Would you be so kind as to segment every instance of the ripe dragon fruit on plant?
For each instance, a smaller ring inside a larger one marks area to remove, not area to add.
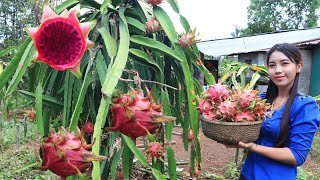
[[[64,11],[58,16],[48,5],[44,5],[43,10],[42,23],[37,27],[30,27],[26,29],[32,38],[34,42],[37,52],[36,60],[41,61],[47,64],[51,67],[57,70],[61,71],[65,70],[69,70],[78,77],[81,75],[80,70],[80,61],[87,48],[94,44],[88,38],[89,31],[94,27],[95,21],[80,23],[76,16],[78,11],[77,6],[69,11]]]
[[[146,2],[152,6],[155,6],[160,4],[164,1],[162,0],[149,0]]]
[[[33,108],[30,110],[26,111],[26,116],[27,116],[29,120],[35,121],[36,119],[36,112]]]
[[[134,142],[137,137],[144,136],[148,134],[148,132],[153,133],[159,128],[161,123],[165,122],[169,122],[175,120],[175,117],[163,116],[162,109],[162,105],[156,105],[152,97],[152,93],[147,88],[148,95],[145,97],[142,91],[137,91],[131,88],[128,94],[121,94],[117,97],[113,99],[111,110],[111,116],[112,122],[111,127],[107,128],[111,131],[119,131],[124,134],[130,137]]]
[[[192,129],[189,129],[188,134],[188,142],[193,142],[194,140],[194,135]]]
[[[148,147],[147,153],[152,159],[156,159],[161,157],[162,155],[163,157],[164,149],[160,143],[158,142],[152,142]]]
[[[145,28],[146,28],[146,32],[153,33],[157,32],[161,29],[159,21],[155,19],[150,19],[147,23],[146,21]]]
[[[74,132],[70,133],[61,126],[59,132],[51,132],[48,137],[44,138],[44,142],[41,147],[40,150],[42,162],[41,170],[48,170],[48,169],[59,176],[64,179],[68,176],[78,175],[79,176],[83,176],[82,173],[86,172],[91,165],[91,161],[101,161],[107,158],[103,156],[96,156],[91,152],[85,149],[91,148],[92,144],[88,145],[85,141],[83,136],[77,127],[77,135],[74,135]]]
[[[183,48],[187,48],[191,46],[195,43],[199,41],[200,40],[196,40],[195,37],[196,37],[195,33],[195,30],[192,31],[187,33],[183,33],[180,35],[179,42],[178,42],[181,47]]]
[[[92,122],[88,121],[87,121],[83,127],[82,126],[82,130],[87,134],[90,135],[92,135],[94,131],[94,126]]]

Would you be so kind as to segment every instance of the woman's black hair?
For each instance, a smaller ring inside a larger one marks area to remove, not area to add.
[[[288,139],[289,134],[290,114],[290,110],[292,105],[295,98],[298,94],[298,87],[299,73],[297,73],[295,78],[294,81],[293,85],[290,90],[289,98],[285,106],[285,109],[283,113],[280,125],[280,135],[275,146],[276,147],[282,147],[286,146]],[[299,50],[295,45],[287,43],[283,43],[281,44],[277,44],[275,45],[268,51],[267,56],[267,65],[269,64],[269,60],[272,53],[276,51],[282,52],[285,56],[286,56],[293,62],[297,64],[302,63],[302,59],[301,54]],[[272,104],[274,100],[278,95],[278,88],[274,82],[270,79],[268,87],[266,94],[266,98],[268,103]]]

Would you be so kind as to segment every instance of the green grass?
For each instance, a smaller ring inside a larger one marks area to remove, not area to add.
[[[14,179],[26,179],[33,178],[41,174],[43,172],[37,171],[33,171],[33,169],[31,169],[37,166],[39,166],[40,162],[41,162],[39,157],[27,147],[24,146],[18,149],[14,148],[13,150],[9,150],[4,152],[1,154],[0,167],[0,178],[9,179],[7,178]]]
[[[57,176],[54,175],[49,171],[44,172],[39,170],[41,164],[41,160],[37,151],[34,150],[38,148],[36,148],[29,143],[27,143],[19,148],[15,148],[15,146],[12,146],[2,153],[0,155],[1,156],[0,163],[0,180],[16,179],[27,180],[25,179],[32,180],[58,180]]]
[[[233,162],[231,162],[226,165],[227,167],[227,169],[224,176],[226,179],[233,180],[237,180],[239,178],[240,174],[240,170],[237,165]]]
[[[316,159],[316,161],[320,163],[320,131],[318,132],[317,133],[314,138],[312,146],[310,153],[310,154],[312,157],[312,158]]]
[[[18,122],[10,121],[3,121],[2,124],[2,134],[0,148],[0,153],[2,149],[3,150],[4,150],[12,145],[17,143],[17,133],[18,135],[17,129],[17,125],[19,125],[20,137],[19,135],[20,140],[20,144],[22,144],[26,142],[31,140],[34,141],[39,141],[39,134],[38,132],[36,123],[34,122],[27,121],[26,123],[27,125],[26,138],[24,135],[24,122],[22,121],[16,121]]]
[[[315,172],[309,172],[304,170],[303,168],[299,167],[298,168],[298,174],[296,179],[299,180],[319,180],[320,176],[319,173]]]
[[[4,121],[2,124],[2,153],[0,150],[0,180],[17,179],[26,179],[30,180],[39,179],[52,179],[60,179],[54,177],[50,171],[43,172],[38,169],[41,165],[41,159],[39,155],[39,136],[36,123],[34,122],[27,121],[27,130],[26,137],[24,137],[24,133],[23,122],[17,121],[16,123],[13,121]],[[17,135],[17,130],[16,126],[18,123],[20,126],[20,143],[19,147],[16,143]]]

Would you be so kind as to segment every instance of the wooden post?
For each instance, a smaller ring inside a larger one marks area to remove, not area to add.
[[[235,158],[234,162],[237,167],[238,164],[239,150],[239,149],[240,148],[236,148]]]
[[[27,118],[25,116],[24,120],[23,124],[24,122],[24,138],[26,138],[27,132],[27,121],[26,120]]]
[[[20,124],[17,124],[16,127],[17,131],[16,135],[16,139],[17,149],[20,147]]]

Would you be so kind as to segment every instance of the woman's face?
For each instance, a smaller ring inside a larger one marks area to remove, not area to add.
[[[302,68],[302,64],[301,63],[297,64],[296,63],[291,61],[286,55],[279,51],[275,51],[270,55],[268,67],[268,72],[271,79],[278,87],[285,88],[291,88],[293,84],[296,74],[301,72]]]

